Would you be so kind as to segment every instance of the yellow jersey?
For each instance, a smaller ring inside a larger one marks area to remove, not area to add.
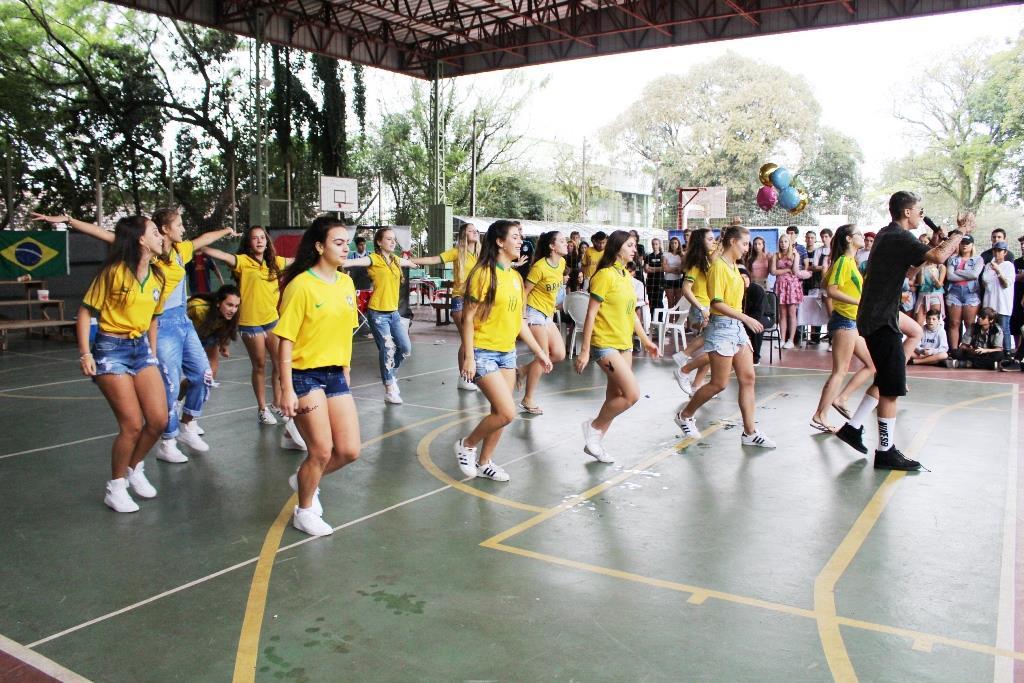
[[[632,340],[635,324],[636,293],[632,283],[632,277],[621,263],[617,261],[611,266],[600,269],[593,276],[590,283],[590,296],[601,303],[596,316],[591,339],[592,346],[599,348],[610,348],[619,350],[632,349]]]
[[[373,283],[373,291],[368,305],[369,309],[384,312],[397,311],[399,303],[399,295],[402,273],[398,257],[392,255],[391,259],[386,260],[379,254],[374,252],[369,255],[371,263],[367,271]]]
[[[278,319],[277,307],[280,295],[279,280],[271,275],[269,266],[264,261],[257,261],[248,255],[238,254],[233,272],[241,294],[241,302],[239,310],[239,326],[259,326],[268,324]],[[279,271],[283,271],[288,263],[283,257],[277,256],[276,261]]]
[[[185,281],[186,275],[185,266],[193,260],[195,249],[192,242],[187,240],[172,245],[169,260],[165,261],[159,257],[154,261],[162,270],[165,276],[165,289],[168,293],[165,309],[171,309],[186,305],[187,298]]]
[[[827,285],[837,285],[839,291],[860,301],[863,279],[854,260],[844,254],[833,263],[827,274]],[[833,299],[833,310],[849,320],[857,320],[859,304],[852,304]]]
[[[211,303],[205,299],[194,297],[188,300],[187,305],[186,313],[188,317],[197,328],[204,323],[211,309]]]
[[[145,278],[140,282],[126,264],[119,263],[106,272],[102,272],[94,279],[83,298],[83,305],[95,313],[98,320],[99,332],[127,335],[131,338],[138,338],[147,333],[154,316],[162,313],[166,290],[163,284],[154,274],[155,269],[151,264]]]
[[[691,292],[703,308],[710,307],[710,299],[708,293],[707,274],[698,267],[694,266],[685,273],[684,279],[692,282]]]
[[[353,331],[358,325],[356,292],[352,278],[344,273],[337,272],[335,282],[324,281],[310,269],[291,280],[285,289],[282,298],[280,321],[273,331],[279,337],[294,342],[292,353],[292,368],[301,370],[332,366],[350,366],[352,353]]]
[[[464,296],[465,287],[465,278],[478,261],[478,255],[467,250],[460,266],[460,262],[457,246],[440,253],[439,257],[443,263],[452,263],[453,267],[453,276],[452,297]]]
[[[592,278],[603,255],[603,250],[598,250],[590,245],[587,249],[584,255],[583,272],[586,279]]]
[[[526,278],[533,286],[527,298],[527,305],[551,317],[554,311],[558,292],[564,281],[565,259],[559,256],[558,266],[553,267],[545,257],[533,264]]]
[[[713,260],[707,276],[707,290],[711,302],[718,301],[722,302],[737,312],[742,312],[742,307],[744,292],[744,284],[737,265],[727,263],[722,257],[718,257]]]
[[[482,318],[478,312],[474,319],[474,348],[500,352],[513,351],[521,328],[523,316],[523,285],[521,276],[510,266],[504,267],[499,264],[495,267],[496,285],[495,300],[486,318]],[[479,268],[467,286],[466,296],[471,300],[479,303],[485,299],[492,277],[486,268]]]

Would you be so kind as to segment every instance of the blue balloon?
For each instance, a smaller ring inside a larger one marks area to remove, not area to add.
[[[787,186],[779,192],[778,204],[784,209],[789,211],[797,207],[800,202],[800,198],[798,190],[795,187]]]
[[[792,175],[790,171],[784,167],[779,167],[770,176],[771,181],[775,188],[781,192],[786,188],[790,186],[792,179]]]

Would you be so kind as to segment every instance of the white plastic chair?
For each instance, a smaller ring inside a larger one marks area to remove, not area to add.
[[[659,352],[664,354],[664,343],[667,335],[672,335],[674,345],[677,351],[684,349],[686,345],[686,338],[685,323],[691,304],[684,298],[680,298],[676,305],[671,308],[659,308],[654,311],[651,322],[656,334]]]
[[[563,305],[563,310],[569,317],[574,324],[572,332],[568,341],[567,348],[568,357],[571,358],[578,353],[576,346],[578,338],[581,342],[581,337],[589,304],[590,298],[588,292],[579,291],[567,293]]]

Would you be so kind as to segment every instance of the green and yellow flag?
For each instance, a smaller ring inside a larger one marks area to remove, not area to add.
[[[69,265],[67,231],[38,231],[32,232],[0,231],[0,279],[12,279],[26,274],[36,278],[40,278],[69,275]]]

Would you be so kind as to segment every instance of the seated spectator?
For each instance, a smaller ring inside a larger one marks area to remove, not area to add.
[[[997,323],[998,316],[993,309],[986,307],[979,312],[977,321],[963,338],[958,348],[950,354],[952,358],[946,360],[946,367],[961,368],[999,369],[1004,356],[1002,345],[1002,332]]]
[[[908,362],[914,365],[933,365],[941,363],[947,359],[949,350],[946,332],[941,322],[940,309],[932,309],[927,312],[921,340]]]

